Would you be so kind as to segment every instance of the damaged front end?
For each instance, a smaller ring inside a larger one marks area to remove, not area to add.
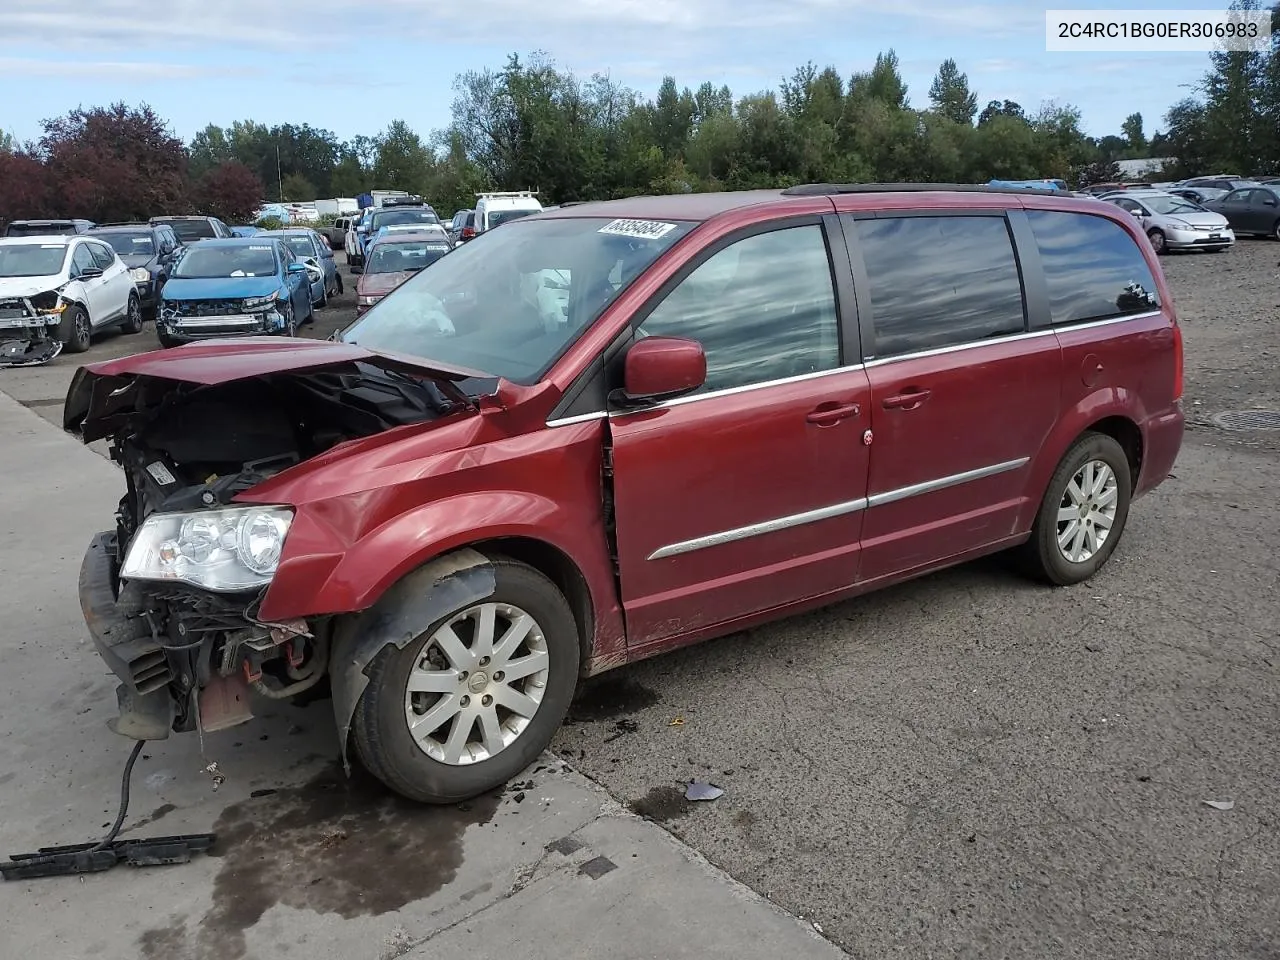
[[[58,356],[64,347],[60,326],[68,304],[63,300],[59,291],[48,291],[30,296],[0,298],[0,366],[30,366],[48,363]]]
[[[217,731],[252,719],[250,692],[274,700],[326,694],[332,616],[269,623],[257,616],[284,552],[295,509],[291,504],[240,504],[235,498],[266,480],[342,444],[401,426],[435,420],[468,401],[448,380],[417,379],[357,357],[357,348],[290,341],[292,369],[276,369],[268,353],[228,351],[208,358],[198,372],[200,346],[166,353],[174,362],[152,361],[143,355],[79,370],[68,393],[65,425],[87,442],[110,436],[110,455],[124,470],[126,491],[117,508],[115,529],[95,535],[83,559],[79,587],[83,615],[97,650],[118,679],[119,716],[109,724],[116,733],[136,739],[165,739],[171,731]]]

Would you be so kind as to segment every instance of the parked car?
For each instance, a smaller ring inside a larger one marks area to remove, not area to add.
[[[198,340],[227,336],[268,335],[294,336],[297,327],[313,320],[310,278],[306,267],[278,237],[205,239],[188,250],[175,266],[163,290],[156,332],[163,348]]]
[[[353,217],[349,215],[344,215],[336,218],[325,230],[326,237],[332,249],[336,250],[344,247],[346,236],[351,224]]]
[[[1006,549],[1034,576],[1055,586],[1087,582],[1115,552],[1134,501],[1168,477],[1182,442],[1182,338],[1159,262],[1135,219],[1110,204],[1030,192],[920,185],[814,185],[786,190],[626,198],[526,217],[437,259],[328,341],[239,342],[101,362],[78,370],[65,399],[65,425],[88,441],[114,435],[129,483],[120,511],[89,544],[79,582],[86,622],[103,659],[119,679],[117,732],[145,739],[248,720],[251,689],[279,701],[329,679],[339,741],[392,789],[418,801],[454,803],[496,788],[539,757],[567,713],[579,679],[707,638],[728,634]],[[534,294],[557,275],[570,285],[567,316],[544,313]],[[189,649],[170,651],[180,623]]]
[[[1141,224],[1157,254],[1173,250],[1201,249],[1210,252],[1222,252],[1234,244],[1235,236],[1226,217],[1211,211],[1189,200],[1159,191],[1129,190],[1104,195],[1100,198],[1130,212]]]
[[[461,210],[456,212],[449,226],[448,231],[450,238],[455,245],[463,243],[471,239],[476,235],[475,222],[475,209]]]
[[[82,219],[29,219],[9,221],[5,229],[5,237],[49,236],[83,234],[96,225],[91,221]]]
[[[453,244],[449,237],[448,232],[443,224],[407,223],[409,224],[394,224],[380,227],[370,240],[370,245],[392,234],[413,233],[425,233],[433,235],[447,244],[451,250]]]
[[[207,239],[230,239],[236,236],[219,218],[203,216],[159,216],[150,218],[150,225],[158,225],[162,224],[170,226],[184,245],[195,243]]]
[[[327,241],[315,231],[308,228],[287,228],[279,230],[264,231],[260,236],[271,236],[283,241],[300,261],[308,266],[312,303],[317,307],[326,307],[329,295],[336,295],[342,291],[342,282],[332,250]]]
[[[1257,185],[1257,181],[1232,174],[1220,174],[1209,176],[1190,178],[1179,182],[1176,187],[1183,188],[1210,188],[1228,192],[1237,188]]]
[[[446,238],[439,233],[424,230],[414,233],[398,232],[387,234],[370,245],[368,263],[362,268],[356,268],[360,274],[356,285],[357,315],[361,315],[407,279],[448,253],[453,248]]]
[[[1272,237],[1280,241],[1280,185],[1259,185],[1235,189],[1223,196],[1206,204],[1206,208],[1220,214],[1228,221],[1237,234],[1248,234]]]
[[[160,291],[167,280],[173,264],[185,248],[169,225],[152,225],[145,223],[127,223],[98,226],[90,231],[90,235],[98,237],[110,245],[129,270],[145,318],[154,320],[158,309]]]
[[[349,266],[358,265],[360,255],[362,250],[361,243],[362,234],[360,228],[367,225],[368,219],[374,208],[364,208],[359,215],[352,218],[344,242],[344,248],[347,262]]]
[[[1210,187],[1183,187],[1175,186],[1168,189],[1168,193],[1201,205],[1225,195],[1229,191]]]
[[[245,238],[254,236],[262,232],[261,228],[251,225],[234,225],[229,228],[233,237]]]
[[[535,214],[543,209],[535,193],[530,191],[484,192],[477,195],[477,201],[475,211],[475,230],[477,234],[483,233],[503,223]]]
[[[438,225],[440,221],[434,210],[424,204],[419,200],[415,203],[402,198],[386,198],[383,208],[374,208],[356,226],[356,251],[348,251],[348,263],[354,266],[362,265],[365,261],[370,240],[384,227],[398,224],[419,226]]]
[[[47,235],[0,239],[0,366],[18,366],[48,363],[62,352],[81,353],[89,348],[93,334],[116,326],[130,334],[141,332],[143,321],[140,300],[128,269],[110,246],[98,239],[80,235]]]

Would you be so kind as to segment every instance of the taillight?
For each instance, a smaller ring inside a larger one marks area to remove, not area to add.
[[[1180,327],[1175,320],[1173,326],[1174,348],[1174,375],[1173,398],[1175,402],[1182,399],[1184,384],[1184,358],[1183,339]]]
[[[469,226],[468,227],[464,227],[461,233],[461,238],[468,239],[475,237],[475,229]]]

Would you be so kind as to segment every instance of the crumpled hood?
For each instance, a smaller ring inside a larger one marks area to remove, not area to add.
[[[280,280],[274,276],[261,277],[193,278],[170,277],[164,286],[163,295],[165,300],[198,300],[237,299],[266,296],[280,288]]]
[[[43,277],[28,277],[0,278],[0,299],[4,299],[16,297],[26,297],[56,289],[65,282],[59,275]]]
[[[69,386],[64,408],[64,429],[78,434],[85,443],[110,435],[129,414],[143,406],[151,406],[183,384],[206,386],[273,375],[352,367],[360,361],[381,369],[430,378],[451,400],[469,405],[472,401],[455,384],[471,378],[494,379],[489,375],[476,371],[432,365],[429,361],[371,350],[354,344],[286,337],[255,337],[251,338],[218,338],[81,366],[75,373]]]
[[[385,295],[409,279],[414,275],[414,271],[401,271],[391,273],[361,274],[357,282],[357,295]]]

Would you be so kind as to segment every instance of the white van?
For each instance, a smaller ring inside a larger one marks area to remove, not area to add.
[[[480,234],[504,222],[540,212],[543,208],[537,197],[536,191],[503,192],[478,193],[475,211],[475,232]]]

